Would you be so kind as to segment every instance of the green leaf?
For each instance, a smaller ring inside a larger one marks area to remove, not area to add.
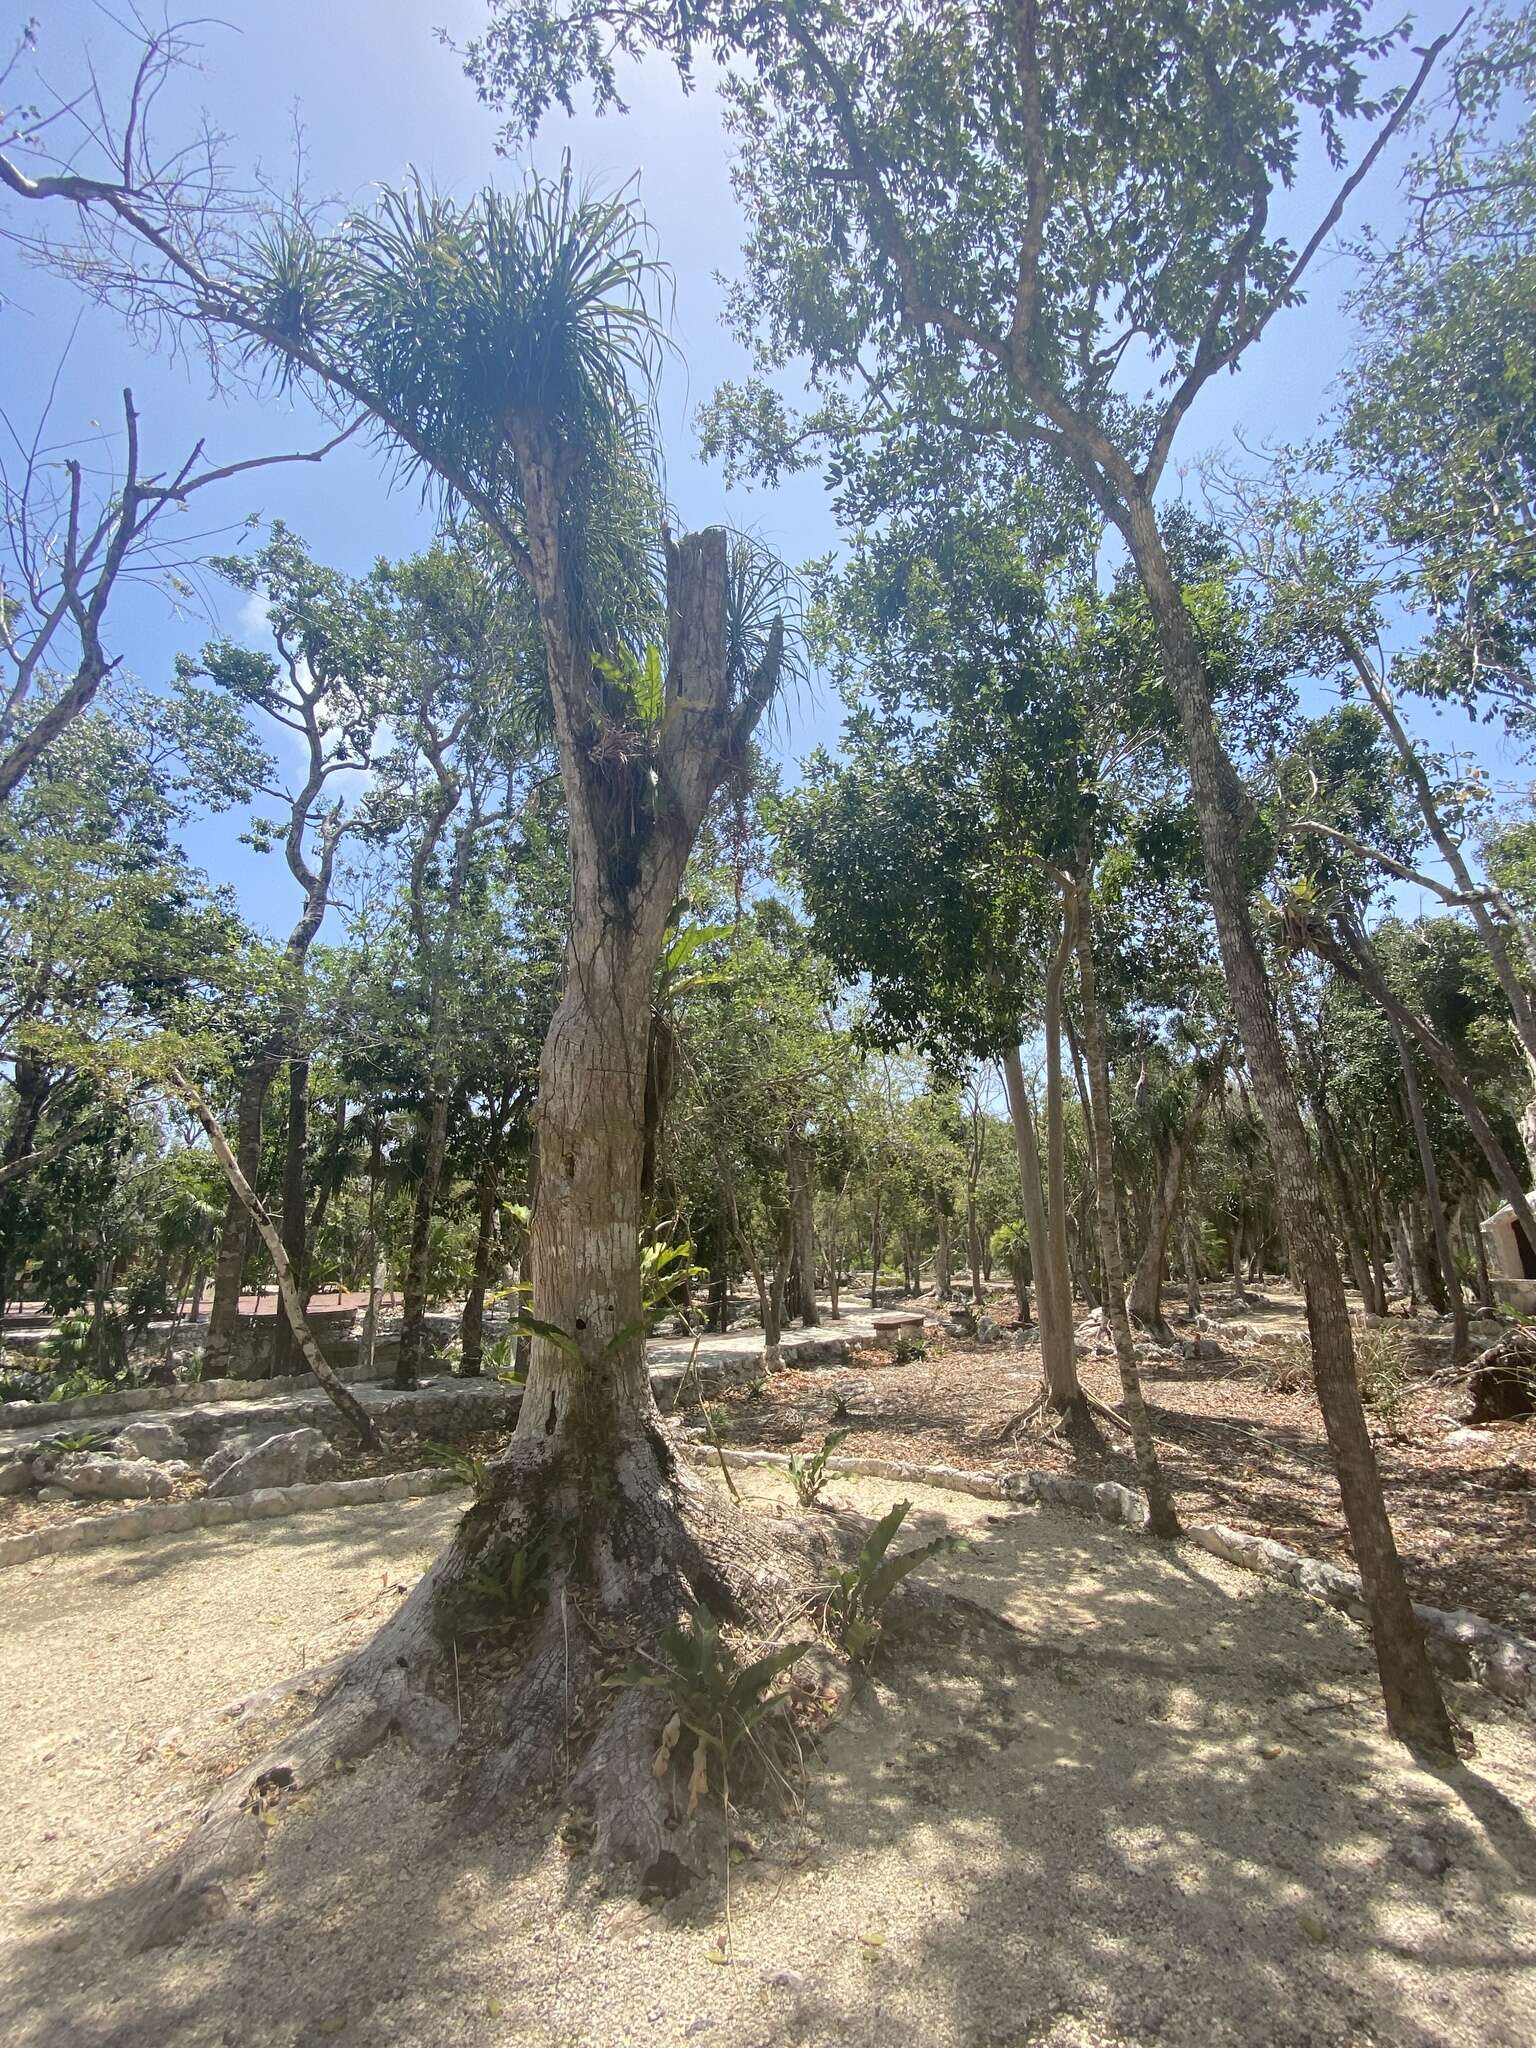
[[[536,1317],[524,1310],[512,1319],[509,1326],[512,1331],[551,1343],[569,1356],[580,1360],[584,1355],[577,1339],[557,1325]]]

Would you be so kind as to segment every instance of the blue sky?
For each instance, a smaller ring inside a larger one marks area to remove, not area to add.
[[[227,8],[228,26],[206,27],[202,74],[181,83],[161,116],[166,134],[202,108],[231,139],[231,160],[242,174],[258,161],[275,180],[291,175],[294,118],[304,124],[307,188],[362,203],[375,182],[396,182],[411,164],[439,187],[464,196],[489,180],[514,181],[520,167],[495,156],[495,126],[433,28],[467,40],[484,18],[480,0],[266,0]],[[833,547],[837,533],[818,479],[800,476],[773,492],[732,491],[697,459],[693,412],[722,378],[746,374],[746,354],[720,324],[721,284],[738,271],[741,222],[730,188],[727,144],[709,90],[685,97],[668,67],[649,63],[630,79],[628,117],[551,119],[534,157],[548,169],[568,147],[579,176],[615,186],[638,174],[639,193],[675,277],[674,358],[665,369],[661,408],[669,490],[684,528],[720,521],[750,528],[795,563]],[[200,436],[217,462],[324,439],[304,405],[216,395],[198,364],[174,364],[138,349],[111,315],[82,305],[66,285],[24,269],[0,246],[0,357],[7,414],[25,428],[37,417],[66,342],[71,344],[50,417],[52,443],[88,443],[120,416],[120,388],[132,384],[149,465],[173,468]],[[411,487],[392,491],[379,453],[350,445],[326,461],[226,484],[199,504],[196,525],[278,516],[303,535],[320,559],[359,573],[378,555],[407,553],[431,537],[432,516]],[[1337,255],[1315,269],[1308,305],[1280,318],[1240,373],[1207,391],[1178,451],[1184,464],[1241,430],[1252,441],[1299,437],[1313,430],[1350,345],[1339,299],[1351,272]],[[189,848],[217,880],[233,882],[248,917],[285,932],[295,910],[294,887],[278,856],[259,857],[238,844],[239,823],[224,817],[192,826]],[[179,648],[195,649],[211,630],[205,616],[174,613],[162,594],[145,587],[114,601],[110,645],[147,684],[163,681]],[[119,75],[127,43],[88,0],[40,8],[41,72],[62,82],[78,77],[80,45],[88,42],[106,79]],[[813,688],[790,706],[773,739],[787,765],[836,732],[839,707]],[[1290,203],[1288,227],[1302,230],[1323,210],[1332,187],[1321,166],[1310,165]],[[1390,228],[1395,215],[1391,175],[1381,175],[1345,225]],[[1420,10],[1420,30],[1432,34],[1460,11],[1436,1]],[[247,637],[237,597],[224,592],[221,625]],[[1495,757],[1488,765],[1504,778],[1514,766]]]

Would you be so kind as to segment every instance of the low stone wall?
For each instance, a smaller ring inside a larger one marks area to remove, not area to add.
[[[1150,1516],[1140,1493],[1114,1482],[1095,1483],[1060,1474],[1035,1471],[980,1473],[940,1466],[926,1467],[893,1460],[834,1456],[826,1466],[830,1472],[927,1486],[989,1499],[1060,1506],[1133,1529],[1145,1529]],[[1510,1702],[1536,1708],[1536,1643],[1466,1610],[1443,1610],[1417,1602],[1413,1605],[1432,1659],[1454,1677],[1473,1680]],[[1303,1555],[1277,1542],[1217,1524],[1185,1524],[1181,1539],[1234,1565],[1291,1586],[1365,1624],[1367,1614],[1360,1577],[1355,1573]],[[717,1447],[690,1439],[681,1448],[698,1463],[787,1468],[788,1458],[780,1453]]]
[[[202,1406],[233,1401],[261,1401],[277,1395],[315,1389],[319,1384],[312,1372],[259,1380],[224,1378],[120,1389],[57,1401],[0,1403],[0,1429],[49,1429],[54,1421]],[[337,1377],[344,1383],[357,1383],[361,1376],[355,1367],[337,1367]]]
[[[423,1469],[350,1481],[323,1482],[257,1490],[249,1494],[161,1503],[58,1522],[0,1540],[0,1569],[46,1557],[160,1536],[339,1507],[399,1501],[453,1489],[462,1483],[454,1474],[435,1468]]]
[[[147,1412],[193,1411],[231,1403],[259,1404],[320,1390],[313,1373],[256,1381],[221,1379],[128,1389],[56,1402],[13,1402],[0,1405],[0,1429],[25,1430],[32,1434],[51,1434],[55,1423],[98,1417],[130,1417]],[[469,1400],[486,1403],[493,1388],[511,1399],[514,1413],[520,1390],[489,1379],[467,1379],[429,1388],[427,1395],[400,1393],[399,1402],[418,1410],[436,1397],[439,1389],[451,1400],[467,1393]],[[339,1412],[322,1393],[315,1404],[317,1414],[340,1422]],[[357,1368],[337,1368],[337,1376],[345,1385],[364,1383]],[[395,1402],[369,1402],[370,1413],[394,1413]],[[178,1418],[178,1427],[193,1427],[193,1416]],[[441,1419],[434,1415],[432,1427],[442,1427]],[[284,1413],[292,1412],[285,1400]]]

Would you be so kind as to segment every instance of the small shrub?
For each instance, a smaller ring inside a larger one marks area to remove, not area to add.
[[[900,1333],[895,1342],[893,1355],[895,1363],[902,1364],[922,1359],[926,1353],[925,1343],[921,1337],[906,1333]]]
[[[485,1346],[482,1355],[482,1371],[506,1384],[521,1386],[526,1385],[526,1375],[516,1371],[517,1335],[508,1332]]]
[[[830,1431],[817,1452],[808,1457],[793,1451],[789,1459],[789,1472],[800,1505],[809,1507],[815,1504],[827,1477],[827,1467],[831,1456],[850,1433],[847,1429]]]
[[[488,1500],[491,1490],[490,1468],[486,1459],[453,1446],[430,1440],[423,1446],[422,1455],[426,1466],[451,1472],[472,1489],[478,1502]]]
[[[99,1450],[112,1441],[116,1429],[92,1430],[87,1429],[76,1433],[59,1433],[38,1442],[33,1448],[59,1456]]]
[[[84,1369],[79,1369],[55,1378],[50,1384],[46,1399],[56,1402],[113,1392],[115,1382]]]
[[[959,1538],[943,1535],[893,1558],[885,1554],[912,1505],[906,1500],[895,1504],[870,1533],[854,1564],[836,1574],[824,1600],[827,1628],[854,1662],[868,1662],[878,1646],[883,1626],[882,1610],[886,1601],[901,1581],[934,1556],[964,1548]]]
[[[88,1311],[78,1310],[61,1315],[57,1328],[43,1341],[43,1354],[57,1370],[80,1370],[91,1348],[93,1318]]]
[[[444,1607],[444,1633],[464,1639],[507,1634],[521,1625],[542,1607],[547,1596],[550,1561],[548,1536],[542,1528],[531,1530],[520,1544],[502,1543],[483,1551],[475,1569],[467,1572]]]
[[[690,1611],[687,1625],[664,1630],[650,1663],[633,1666],[605,1681],[612,1687],[647,1687],[663,1693],[673,1709],[652,1766],[658,1779],[667,1774],[684,1730],[695,1738],[687,1811],[693,1815],[707,1790],[709,1751],[715,1749],[725,1769],[742,1740],[752,1735],[766,1717],[784,1710],[785,1694],[772,1690],[773,1680],[813,1647],[807,1642],[786,1643],[739,1667],[721,1640],[720,1624],[702,1604]]]
[[[1310,1356],[1305,1346],[1288,1345],[1265,1354],[1262,1360],[1262,1383],[1267,1392],[1277,1395],[1293,1395],[1304,1391],[1311,1382]]]
[[[1355,1350],[1357,1373],[1363,1402],[1389,1427],[1395,1424],[1401,1412],[1410,1383],[1405,1347],[1401,1334],[1392,1329],[1368,1327],[1357,1334]]]

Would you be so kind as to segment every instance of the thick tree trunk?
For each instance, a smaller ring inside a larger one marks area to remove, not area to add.
[[[369,1648],[348,1663],[281,1784],[304,1786],[340,1754],[355,1755],[393,1729],[453,1741],[456,1716],[434,1700],[446,1630],[474,1581],[536,1555],[538,1602],[510,1678],[500,1657],[491,1670],[500,1740],[475,1767],[482,1818],[552,1782],[587,1816],[590,1847],[600,1861],[629,1861],[655,1884],[699,1850],[669,1784],[652,1767],[667,1708],[643,1688],[609,1692],[607,1643],[649,1643],[700,1603],[762,1635],[780,1626],[825,1575],[828,1545],[731,1517],[686,1477],[660,1427],[646,1366],[640,1271],[640,1182],[650,1001],[662,940],[699,822],[723,775],[737,764],[782,667],[782,628],[772,628],[757,666],[747,673],[727,659],[728,542],[719,530],[668,543],[665,712],[648,761],[600,744],[614,720],[561,555],[563,451],[540,419],[517,411],[506,420],[525,521],[513,549],[538,600],[566,803],[572,878],[564,986],[541,1053],[536,1125],[540,1167],[532,1217],[535,1288],[530,1369],[516,1431],[443,1556]],[[215,1800],[206,1824],[160,1890],[160,1915],[185,1925],[226,1865],[231,1830],[260,1839],[247,1776]]]
[[[1250,918],[1244,854],[1246,799],[1217,733],[1199,645],[1164,548],[1151,498],[1139,496],[1127,502],[1124,530],[1152,611],[1166,678],[1178,706],[1210,897],[1229,994],[1270,1143],[1283,1226],[1304,1288],[1318,1395],[1371,1622],[1388,1723],[1400,1739],[1453,1755],[1449,1718],[1415,1616],[1387,1512],[1357,1382],[1347,1300],[1324,1224],[1325,1208],[1309,1141],[1298,1109],[1283,1042]]]
[[[657,1417],[646,1369],[638,1252],[641,1218],[640,1181],[651,981],[669,899],[637,930],[618,915],[574,919],[567,949],[565,988],[544,1045],[536,1120],[540,1177],[531,1228],[536,1319],[561,1333],[558,1339],[535,1336],[517,1434],[521,1439],[561,1437],[594,1472],[655,1455],[646,1450]]]
[[[937,1298],[940,1303],[949,1302],[952,1293],[950,1229],[950,1219],[947,1210],[940,1204],[936,1216],[935,1284]]]

